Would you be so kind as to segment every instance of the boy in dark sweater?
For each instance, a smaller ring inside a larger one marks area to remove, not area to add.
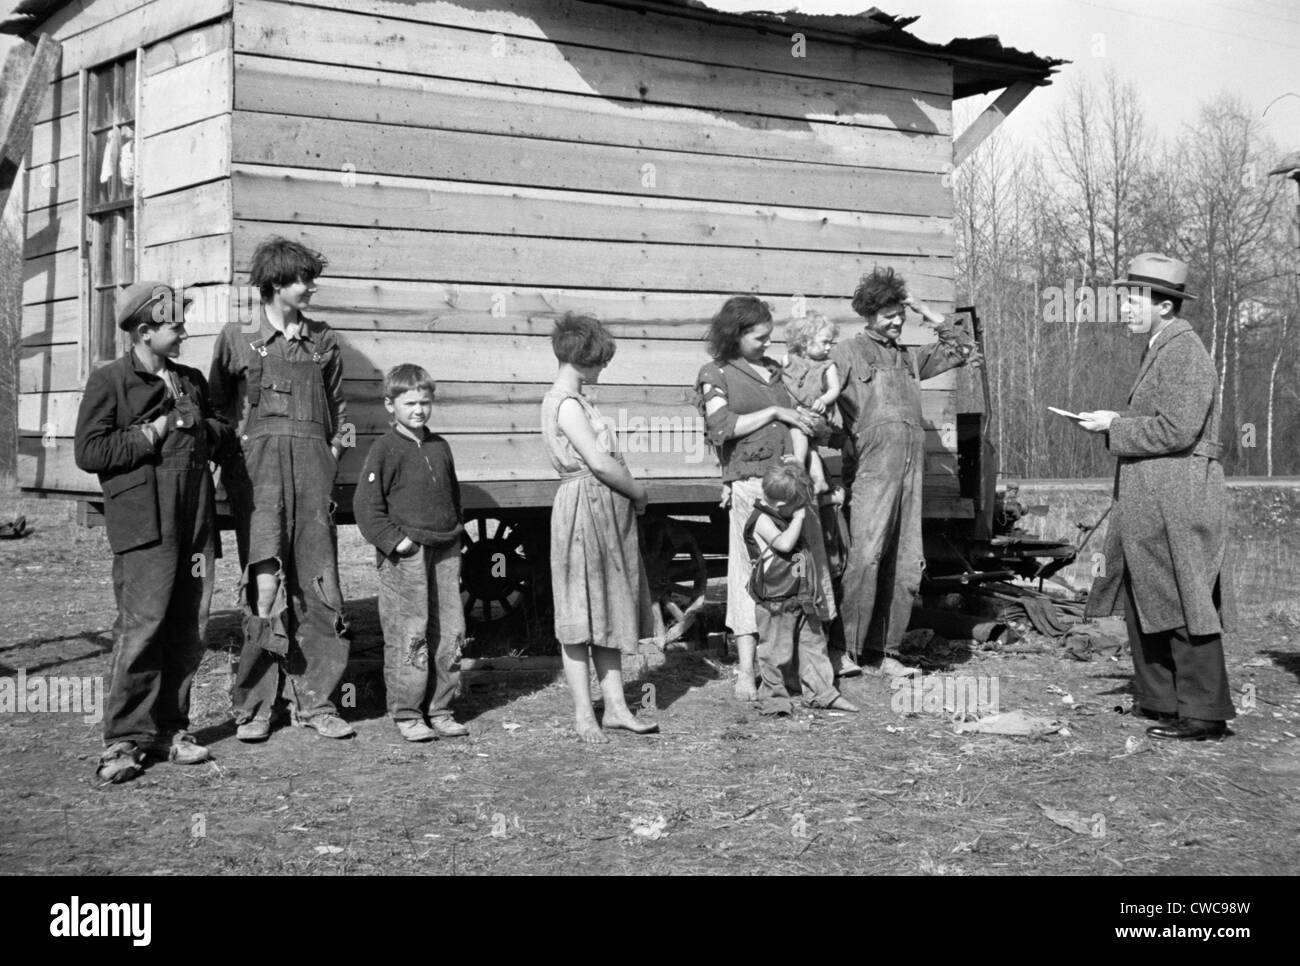
[[[211,593],[216,536],[213,485],[207,464],[234,443],[232,427],[215,414],[202,373],[175,362],[186,338],[184,308],[171,288],[162,282],[140,281],[119,294],[118,326],[131,334],[132,346],[122,357],[91,372],[79,410],[74,455],[79,469],[98,474],[103,490],[107,538],[113,553],[113,584],[118,611],[104,729],[105,747],[96,774],[106,783],[120,783],[139,775],[146,755],[194,765],[211,757],[188,731],[191,684],[205,650],[199,623]]]
[[[466,631],[459,587],[462,525],[460,491],[448,442],[427,430],[436,386],[424,368],[404,363],[387,372],[384,388],[384,406],[396,421],[392,430],[372,444],[354,495],[354,515],[364,539],[374,545],[380,577],[379,612],[385,641],[384,672],[389,711],[406,741],[419,741],[468,735],[468,729],[454,720],[450,705],[459,688],[458,665]],[[437,640],[433,658],[433,686],[430,694],[429,640]]]

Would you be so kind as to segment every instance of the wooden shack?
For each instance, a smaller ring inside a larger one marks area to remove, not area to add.
[[[313,313],[341,331],[355,447],[341,461],[344,498],[371,440],[387,426],[378,391],[383,370],[399,362],[421,362],[440,383],[433,428],[450,438],[473,512],[547,509],[556,483],[539,440],[539,401],[556,368],[547,337],[554,315],[569,309],[594,311],[621,340],[596,399],[620,433],[634,473],[650,479],[653,502],[678,511],[716,504],[718,471],[690,398],[707,321],[728,294],[753,291],[772,302],[778,319],[817,310],[858,331],[847,298],[860,274],[881,262],[900,268],[918,295],[946,312],[955,308],[951,170],[1033,86],[1047,83],[1055,62],[984,40],[931,45],[907,33],[906,22],[877,12],[851,17],[719,13],[695,2],[544,0],[76,0],[23,0],[3,29],[29,40],[48,34],[62,49],[36,117],[26,164],[26,237],[20,385],[20,483],[26,490],[94,500],[99,484],[74,466],[71,435],[87,372],[123,350],[111,317],[116,290],[137,277],[176,281],[196,299],[182,360],[206,371],[217,330],[231,318],[251,318],[246,273],[255,244],[272,233],[299,239],[330,257]],[[963,372],[927,382],[926,516],[969,520],[991,508],[977,486],[985,432],[982,386]],[[998,101],[954,145],[953,100],[1005,89]]]

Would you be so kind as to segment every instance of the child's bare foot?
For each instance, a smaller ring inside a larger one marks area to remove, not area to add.
[[[603,716],[602,723],[604,728],[626,730],[638,734],[644,734],[657,733],[659,729],[658,723],[644,722],[640,721],[628,711],[609,711]]]
[[[604,733],[594,717],[581,716],[576,719],[575,729],[580,740],[586,743],[608,743],[609,739]]]
[[[734,695],[737,700],[749,702],[756,701],[758,697],[757,689],[752,679],[746,675],[742,674],[737,680],[734,689]]]
[[[859,713],[858,707],[850,702],[842,696],[835,699],[828,707],[828,709],[854,713]]]

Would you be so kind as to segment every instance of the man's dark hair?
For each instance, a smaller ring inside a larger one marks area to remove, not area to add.
[[[710,356],[720,362],[736,358],[739,353],[739,342],[745,331],[755,326],[772,322],[771,305],[752,295],[737,295],[729,297],[711,321],[706,337]]]
[[[852,306],[855,312],[864,318],[870,318],[889,305],[901,304],[907,296],[906,280],[892,268],[876,266],[869,274],[862,276],[852,298]]]
[[[270,301],[274,296],[276,287],[284,287],[299,281],[310,282],[319,277],[328,263],[327,259],[320,253],[301,244],[279,236],[273,236],[259,244],[252,257],[249,275],[251,284],[258,288],[263,301]]]
[[[582,368],[607,365],[612,359],[616,350],[615,340],[596,317],[571,312],[567,312],[556,321],[551,336],[553,351],[558,361]]]

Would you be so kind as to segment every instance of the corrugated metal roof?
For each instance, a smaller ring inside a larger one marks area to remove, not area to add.
[[[745,26],[798,31],[866,45],[893,48],[948,60],[954,64],[954,96],[960,98],[998,90],[1015,81],[1024,80],[1047,84],[1057,67],[1068,62],[1004,46],[996,36],[955,39],[944,45],[927,43],[906,30],[918,17],[894,17],[874,7],[854,15],[826,15],[789,11],[782,13],[759,11],[732,13],[716,10],[700,0],[587,0],[630,9],[672,12]],[[29,34],[57,10],[77,0],[19,0],[8,19],[0,22],[0,32],[21,35]]]
[[[887,47],[938,57],[954,64],[954,97],[961,98],[1000,90],[1015,81],[1024,80],[1047,85],[1056,68],[1068,62],[1005,46],[993,35],[976,38],[957,38],[943,45],[926,42],[906,31],[920,17],[895,17],[874,7],[857,14],[813,14],[792,10],[784,12],[753,11],[737,14],[716,10],[701,0],[656,0],[652,3],[633,0],[610,0],[611,5],[640,9],[658,9],[675,8],[722,21],[752,26],[759,25],[819,34],[872,46]]]

